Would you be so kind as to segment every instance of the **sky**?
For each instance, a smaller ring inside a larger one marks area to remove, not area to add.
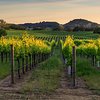
[[[100,25],[100,0],[0,0],[0,19],[4,19],[6,22],[11,23],[30,23],[46,21],[54,21],[58,22],[62,24],[66,23],[71,20],[76,19],[80,19],[80,18],[89,20],[95,22],[99,23]]]

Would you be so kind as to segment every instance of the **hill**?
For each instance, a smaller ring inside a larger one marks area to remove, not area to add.
[[[99,24],[93,22],[83,19],[75,19],[65,24],[64,25],[64,29],[67,30],[72,29],[72,30],[77,27],[82,28],[89,30],[93,30],[97,27],[100,26]]]
[[[28,28],[33,29],[53,29],[54,30],[59,29],[60,25],[59,23],[55,22],[48,22],[42,21],[44,22],[36,23],[31,23],[19,24],[19,25],[24,27],[28,29]]]

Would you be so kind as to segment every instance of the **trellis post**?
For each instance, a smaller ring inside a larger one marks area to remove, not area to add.
[[[76,85],[76,47],[74,45],[72,48],[72,86],[75,87]]]
[[[15,46],[11,45],[11,83],[14,84],[14,47]]]

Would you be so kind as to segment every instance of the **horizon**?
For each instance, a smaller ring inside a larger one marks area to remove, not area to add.
[[[34,23],[46,21],[53,22],[57,22],[61,24],[64,24],[74,19],[84,19],[100,24],[100,18],[99,20],[100,15],[100,11],[99,13],[100,7],[100,1],[96,0],[16,0],[0,0],[0,10],[1,14],[0,15],[0,19],[2,19],[9,23],[21,24],[26,23]]]
[[[63,24],[56,21],[43,21],[33,22],[29,22],[17,23],[7,23],[10,24],[23,24],[32,23],[32,24],[44,22],[56,22],[63,25],[70,22],[71,21],[76,20],[76,18],[71,20],[70,20],[64,23]],[[78,18],[79,19],[80,19],[88,21],[95,23],[100,24],[100,23],[96,22],[86,19]],[[2,18],[1,20],[3,20]],[[5,21],[5,20],[4,19],[4,21]]]
[[[9,23],[5,20],[4,19],[0,19],[0,20],[4,20],[6,23],[11,24],[20,24],[33,23],[34,24],[35,23],[48,22],[56,22],[63,25],[64,24],[69,23],[71,21],[78,19],[80,19],[88,21],[95,23],[100,24],[100,23],[90,20],[81,18],[75,18],[73,19],[68,21],[64,23],[62,23],[55,21],[47,21],[49,20],[45,21],[44,20],[42,21],[33,22],[29,22],[17,23],[13,23],[9,22]]]

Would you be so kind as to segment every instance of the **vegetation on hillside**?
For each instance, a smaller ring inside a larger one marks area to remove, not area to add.
[[[7,33],[5,29],[0,29],[0,37],[8,35],[7,34]]]

